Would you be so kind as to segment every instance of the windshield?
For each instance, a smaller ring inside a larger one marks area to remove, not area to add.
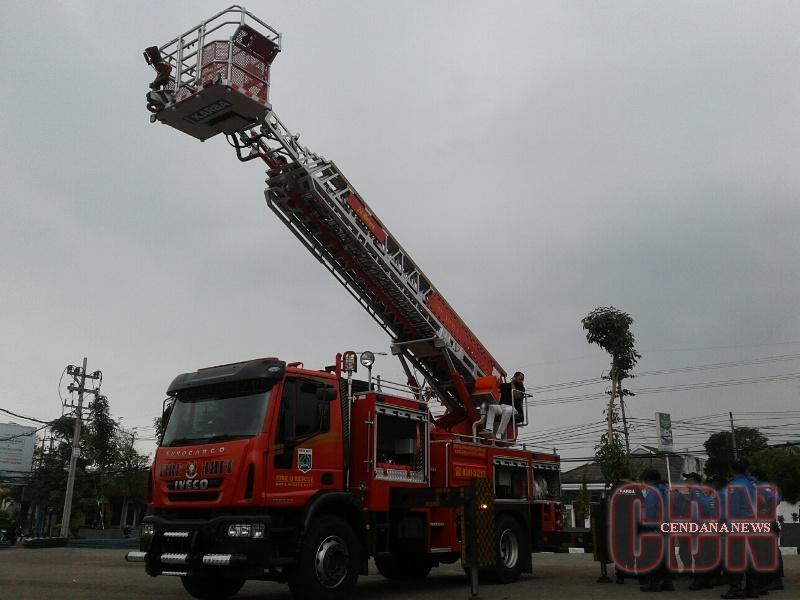
[[[263,425],[269,398],[271,391],[248,394],[214,395],[193,394],[190,396],[178,396],[174,402],[161,446],[176,446],[209,443],[219,441],[252,437],[261,432]]]

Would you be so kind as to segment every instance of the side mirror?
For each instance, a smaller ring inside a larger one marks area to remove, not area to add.
[[[329,387],[323,387],[316,390],[316,397],[319,402],[331,402],[336,400],[337,395],[335,390]]]
[[[162,406],[162,413],[158,435],[158,441],[159,447],[163,442],[164,435],[175,403],[175,398],[169,397],[164,399]]]

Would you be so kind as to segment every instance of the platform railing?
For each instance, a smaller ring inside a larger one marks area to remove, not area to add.
[[[199,24],[159,47],[163,60],[172,67],[170,83],[167,87],[176,95],[177,101],[198,89],[203,80],[203,53],[210,43],[228,45],[226,61],[226,79],[230,81],[234,76],[233,70],[237,68],[234,60],[237,54],[233,35],[243,24],[248,26],[274,44],[280,51],[281,37],[279,32],[241,6],[233,5]],[[267,77],[262,77],[266,83]]]

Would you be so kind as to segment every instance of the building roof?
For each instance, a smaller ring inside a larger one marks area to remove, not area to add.
[[[582,484],[585,480],[587,484],[605,483],[598,463],[591,462],[562,473],[561,478],[561,484]],[[662,454],[653,454],[636,449],[630,456],[631,460],[644,468],[653,468],[657,469],[662,478],[666,483],[667,479],[666,457]],[[669,464],[672,483],[684,482],[683,475],[684,457],[670,452],[670,460]]]

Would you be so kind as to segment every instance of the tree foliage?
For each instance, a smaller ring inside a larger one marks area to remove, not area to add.
[[[84,440],[87,453],[88,462],[102,471],[109,470],[116,461],[119,450],[116,435],[118,424],[111,418],[109,404],[106,396],[99,396],[89,404]]]
[[[635,338],[629,327],[635,322],[627,313],[613,307],[598,307],[590,312],[581,322],[586,332],[587,342],[598,345],[612,357],[611,367],[613,372],[620,380],[630,376],[632,370],[641,356],[635,349]]]
[[[627,453],[624,445],[616,434],[612,435],[609,440],[605,433],[601,439],[601,443],[595,446],[595,458],[601,470],[604,480],[607,485],[611,485],[620,480],[622,473],[626,470],[632,471],[634,467]]]
[[[140,454],[134,447],[135,438],[123,430],[118,422],[111,417],[108,400],[102,396],[93,400],[88,406],[83,420],[73,497],[73,516],[79,513],[89,516],[91,520],[104,520],[103,508],[107,499],[113,496],[122,496],[133,500],[144,501],[147,487],[146,478],[147,457]],[[33,503],[45,509],[60,510],[63,506],[72,446],[72,439],[74,428],[74,417],[63,416],[51,425],[52,444],[43,453],[41,448],[35,449],[38,468],[33,472],[28,490],[29,497]]]
[[[613,401],[617,397],[635,395],[622,387],[622,381],[631,375],[632,370],[641,356],[635,349],[635,338],[629,327],[635,322],[627,313],[613,307],[598,307],[590,312],[581,322],[586,334],[587,343],[597,344],[611,356],[610,375],[611,385],[609,405],[604,412],[609,424],[609,431],[602,436],[599,445],[595,447],[595,455],[607,484],[611,484],[618,480],[621,470],[632,466],[624,446],[613,428],[619,417]]]
[[[751,469],[763,472],[765,481],[778,485],[783,500],[793,503],[800,501],[800,449],[796,446],[788,446],[765,449],[750,455]]]
[[[708,459],[704,468],[706,476],[710,478],[727,479],[730,473],[730,464],[734,457],[732,436],[730,431],[721,431],[711,435],[704,443]],[[735,427],[738,454],[740,458],[750,459],[757,453],[767,448],[767,438],[757,428],[743,427]]]

